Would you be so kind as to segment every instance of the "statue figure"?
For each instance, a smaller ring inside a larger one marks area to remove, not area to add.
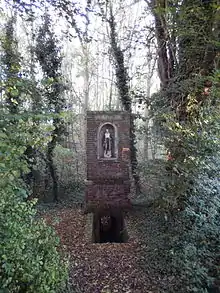
[[[111,158],[112,156],[112,138],[108,128],[107,128],[104,134],[103,141],[104,157],[105,158]]]

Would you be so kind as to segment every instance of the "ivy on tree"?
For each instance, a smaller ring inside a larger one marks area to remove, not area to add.
[[[62,135],[65,131],[64,122],[63,118],[61,116],[62,110],[64,109],[65,103],[64,95],[62,95],[65,89],[62,79],[61,69],[62,59],[60,52],[60,48],[58,45],[58,41],[52,29],[52,23],[49,14],[46,12],[43,17],[43,24],[39,29],[36,41],[37,41],[36,47],[35,49],[36,55],[42,69],[44,76],[44,93],[48,110],[48,112],[53,114],[52,122],[54,129],[51,135],[51,141],[48,143],[47,148],[46,159],[53,182],[53,192],[54,200],[58,202],[58,180],[56,168],[53,157],[54,157],[54,150],[57,144],[60,140]]]

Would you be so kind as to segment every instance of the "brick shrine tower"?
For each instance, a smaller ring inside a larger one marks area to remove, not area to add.
[[[129,113],[121,111],[87,111],[87,140],[86,144],[87,164],[87,170],[86,193],[85,197],[86,211],[89,213],[93,213],[93,230],[95,230],[95,242],[99,242],[100,234],[98,230],[103,229],[100,227],[103,218],[107,218],[111,219],[111,222],[115,221],[115,234],[121,233],[120,230],[124,228],[122,211],[130,206],[129,196],[130,190],[130,121],[131,117]]]

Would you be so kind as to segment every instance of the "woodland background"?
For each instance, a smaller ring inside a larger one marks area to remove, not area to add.
[[[147,213],[151,210],[155,216],[145,221],[159,222],[160,231],[155,230],[150,251],[146,248],[143,267],[149,262],[152,270],[175,276],[180,284],[179,292],[219,292],[220,233],[219,228],[220,197],[219,170],[219,93],[220,71],[219,65],[220,47],[220,6],[218,0],[148,1],[73,1],[63,0],[31,1],[5,0],[0,5],[1,30],[0,39],[0,81],[1,85],[0,108],[1,195],[0,202],[0,283],[1,292],[54,292],[64,285],[68,269],[66,258],[58,252],[58,241],[54,231],[36,213],[39,205],[54,202],[69,202],[82,204],[85,175],[85,127],[87,110],[126,110],[134,116],[131,133],[131,151],[134,192],[132,199],[134,206],[140,206]],[[171,285],[158,292],[177,292]],[[142,224],[143,242],[146,230]],[[155,250],[165,252],[156,256]],[[38,198],[38,206],[34,198]]]

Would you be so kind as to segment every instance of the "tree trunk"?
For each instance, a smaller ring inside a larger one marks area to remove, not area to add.
[[[52,140],[48,143],[47,152],[47,159],[46,159],[50,174],[52,179],[53,185],[53,200],[56,202],[58,202],[58,180],[57,169],[54,163],[54,151],[58,141],[59,140],[61,135],[63,132],[63,120],[60,118],[55,118],[53,122],[54,129],[51,136],[52,136]],[[60,114],[61,109],[59,107],[56,109],[56,113]]]
[[[196,86],[192,84],[188,85],[190,79],[193,84],[196,75],[200,75],[207,76],[211,74],[214,67],[214,61],[216,54],[213,36],[214,32],[213,28],[215,20],[213,0],[200,3],[196,0],[185,0],[180,3],[173,15],[169,15],[169,26],[167,20],[168,2],[163,0],[153,0],[150,4],[155,20],[155,28],[158,47],[158,70],[161,83],[161,88],[166,96],[167,101],[176,113],[178,121],[184,122],[188,119],[187,108],[187,97],[191,87]],[[173,28],[176,28],[176,39],[172,38],[172,45],[170,38]],[[171,90],[172,86],[176,91],[167,93],[167,84]],[[179,49],[172,50],[172,46]],[[186,85],[184,88],[184,81]]]
[[[56,144],[56,136],[53,134],[51,142],[50,141],[48,145],[47,156],[47,162],[49,169],[53,184],[53,200],[56,202],[58,202],[58,179],[56,167],[55,167],[53,158],[54,156],[54,151]]]
[[[148,103],[146,103],[145,107],[145,111],[144,116],[145,114],[145,127],[144,144],[144,158],[148,160],[149,158],[149,114]],[[150,72],[151,72],[150,59],[149,61],[149,73],[147,79],[147,91],[146,95],[148,100],[150,100],[151,90],[151,84],[152,74]]]
[[[144,159],[149,160],[149,121],[148,114],[149,116],[148,110],[146,107],[145,112],[145,123],[144,130],[145,128],[144,139]]]
[[[173,62],[173,59],[170,59],[168,53],[169,49],[168,42],[168,33],[166,19],[165,13],[166,7],[166,1],[164,0],[153,0],[150,4],[152,12],[154,16],[155,20],[155,30],[158,48],[157,50],[158,56],[158,72],[160,79],[161,83],[161,87],[164,88],[167,86],[171,77],[172,67],[171,63]]]
[[[130,153],[131,151],[131,167],[132,173],[134,180],[136,193],[140,193],[140,183],[139,176],[137,172],[137,164],[138,166],[137,157],[137,151],[135,145],[136,138],[135,135],[135,127],[134,118],[132,115],[132,103],[131,98],[129,94],[129,79],[127,71],[124,62],[124,56],[122,51],[116,39],[117,37],[116,29],[116,25],[112,10],[112,7],[110,3],[110,17],[108,21],[110,30],[110,38],[112,53],[114,58],[116,71],[116,76],[117,86],[119,94],[124,110],[130,113],[130,130],[131,148]]]

